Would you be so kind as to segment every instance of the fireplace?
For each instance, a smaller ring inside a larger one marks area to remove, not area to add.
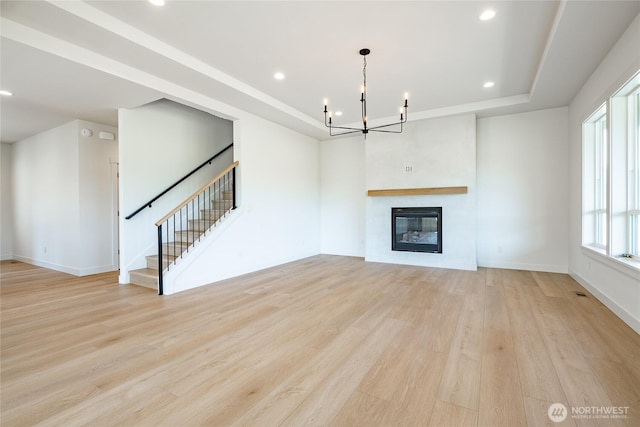
[[[419,207],[415,208],[392,208],[392,251],[398,251],[424,252],[431,253],[442,253],[442,207]]]

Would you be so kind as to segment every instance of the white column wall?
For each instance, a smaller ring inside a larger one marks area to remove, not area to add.
[[[12,186],[13,164],[13,144],[2,143],[0,146],[0,260],[7,260],[13,258],[13,196]]]
[[[117,252],[118,248],[117,223],[117,185],[118,131],[115,127],[84,121],[78,121],[79,137],[79,172],[79,207],[80,211],[78,224],[80,235],[79,263],[82,267],[81,275],[118,270]],[[100,139],[100,132],[107,132],[114,135],[114,140]],[[88,129],[92,131],[92,136],[86,137],[80,133],[82,129]]]
[[[478,264],[485,267],[504,268],[567,273],[568,266],[568,109],[564,107],[527,113],[478,119]]]
[[[368,136],[366,144],[366,172],[367,190],[433,187],[450,187],[467,186],[468,194],[385,197],[368,197],[366,204],[366,249],[365,260],[370,261],[472,270],[477,269],[476,252],[476,117],[472,114],[409,122],[401,135],[375,134]],[[391,251],[391,207],[442,207],[443,249],[441,254]]]
[[[362,136],[329,140],[320,142],[321,161],[321,253],[364,257],[365,251],[365,226],[366,182],[365,142]]]

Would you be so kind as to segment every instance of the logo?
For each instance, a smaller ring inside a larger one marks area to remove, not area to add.
[[[573,419],[627,419],[629,407],[627,406],[571,406],[569,410],[563,403],[554,403],[549,406],[547,413],[550,420],[556,423],[564,421],[570,414]]]
[[[548,416],[550,420],[556,423],[560,423],[566,419],[568,415],[568,411],[566,406],[561,403],[554,403],[549,406],[548,411]]]

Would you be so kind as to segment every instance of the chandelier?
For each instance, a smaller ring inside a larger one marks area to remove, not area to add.
[[[364,48],[358,52],[363,56],[363,84],[361,90],[361,95],[360,100],[361,104],[362,128],[357,128],[341,126],[334,126],[332,119],[332,114],[328,110],[327,99],[324,106],[325,126],[329,128],[330,136],[337,136],[360,132],[364,134],[366,140],[366,135],[370,132],[403,133],[403,124],[406,123],[408,114],[408,104],[407,95],[405,94],[404,104],[400,109],[400,120],[396,122],[372,127],[367,127],[367,92],[366,69],[367,65],[366,56],[370,53],[370,49]],[[390,127],[397,127],[394,129],[385,129]],[[338,130],[338,133],[334,133],[334,130]]]

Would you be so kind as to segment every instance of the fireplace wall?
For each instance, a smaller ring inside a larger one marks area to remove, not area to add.
[[[402,135],[369,134],[365,146],[366,170],[366,186],[368,190],[379,189],[462,186],[468,186],[467,194],[411,196],[367,197],[365,207],[365,257],[367,261],[473,270],[477,269],[476,241],[477,231],[476,210],[476,121],[474,114],[463,115],[408,123]],[[412,207],[417,206],[442,206],[443,215],[442,222],[445,239],[442,253],[422,253],[392,250],[390,242],[391,228],[390,214],[393,207]]]

